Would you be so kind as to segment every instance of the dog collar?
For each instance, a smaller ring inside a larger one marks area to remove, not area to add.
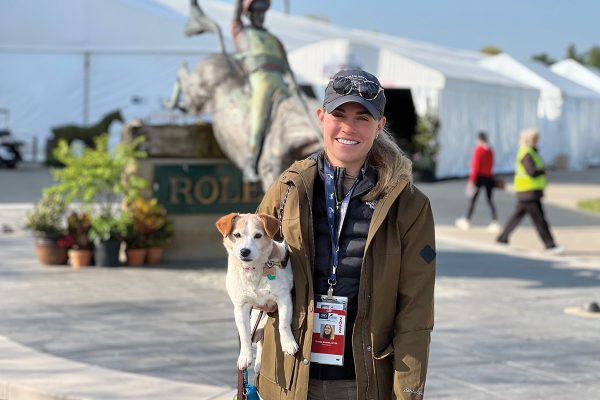
[[[289,260],[289,253],[286,249],[285,257],[281,260],[268,260],[263,268],[263,276],[267,276],[268,280],[274,280],[276,277],[276,268],[285,269]]]
[[[282,269],[285,269],[289,260],[289,255],[290,257],[289,251],[286,250],[286,251],[285,255],[283,259],[278,261],[276,260],[267,260],[266,264],[268,268],[269,267],[278,267]]]

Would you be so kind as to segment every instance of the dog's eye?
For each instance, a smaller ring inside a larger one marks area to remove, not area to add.
[[[238,232],[237,232],[232,235],[236,238],[240,238],[241,236],[242,235]]]
[[[260,239],[263,235],[260,233],[256,233],[254,236],[255,239]]]

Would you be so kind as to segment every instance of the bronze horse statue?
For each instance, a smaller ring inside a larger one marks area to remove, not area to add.
[[[255,152],[249,149],[249,140],[251,133],[251,102],[252,94],[248,73],[244,71],[240,57],[228,54],[225,48],[222,32],[218,24],[204,13],[197,0],[190,0],[190,17],[186,26],[186,36],[210,32],[214,33],[217,37],[221,52],[210,56],[200,62],[194,71],[190,72],[184,64],[178,71],[175,89],[167,107],[172,108],[178,107],[191,114],[211,113],[213,118],[213,131],[216,139],[226,155],[243,173],[245,180],[260,180],[264,189],[268,188],[278,175],[294,161],[301,159],[322,148],[322,137],[316,118],[317,103],[307,97],[298,90],[293,74],[289,74],[291,93],[282,88],[276,89],[271,99],[269,111],[265,117],[267,124],[258,147],[260,152]],[[184,95],[183,105],[179,106],[180,94]],[[242,0],[238,0],[238,8],[242,6]]]
[[[218,53],[210,56],[200,62],[194,71],[190,72],[185,64],[178,69],[177,82],[184,97],[182,107],[190,114],[212,113],[213,129],[217,141],[225,153],[234,164],[242,170],[249,167],[246,163],[248,158],[247,137],[250,131],[250,86],[237,59],[223,53]],[[282,171],[295,161],[304,158],[322,148],[322,137],[318,130],[315,111],[319,105],[315,100],[298,93],[289,97],[276,92],[272,103],[270,116],[258,164],[258,173],[262,186],[266,190]]]

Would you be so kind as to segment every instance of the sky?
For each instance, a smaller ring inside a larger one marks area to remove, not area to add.
[[[585,51],[594,45],[600,45],[600,0],[368,0],[288,0],[290,5],[291,13],[297,15],[319,15],[327,18],[331,22],[342,27],[374,30],[409,39],[424,41],[455,48],[478,51],[484,46],[493,45],[519,59],[529,59],[532,54],[545,52],[558,61],[563,58],[569,45],[574,43],[579,53]],[[285,0],[271,0],[273,10],[283,11]],[[220,0],[232,4],[235,0]]]

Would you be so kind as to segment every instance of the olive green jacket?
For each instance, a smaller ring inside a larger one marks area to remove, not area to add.
[[[433,326],[433,302],[435,271],[435,243],[433,218],[428,198],[405,180],[397,180],[387,194],[376,203],[367,238],[361,274],[358,311],[353,333],[353,349],[357,381],[358,399],[422,399],[428,362],[430,335]],[[266,324],[262,360],[262,368],[257,380],[260,395],[264,400],[287,399],[307,399],[314,303],[312,268],[314,256],[314,244],[311,209],[317,168],[314,160],[304,160],[295,163],[283,173],[267,192],[258,210],[278,217],[279,208],[290,185],[282,221],[282,232],[289,246],[294,278],[294,287],[292,331],[301,349],[293,356],[282,353],[279,341],[277,313]]]

